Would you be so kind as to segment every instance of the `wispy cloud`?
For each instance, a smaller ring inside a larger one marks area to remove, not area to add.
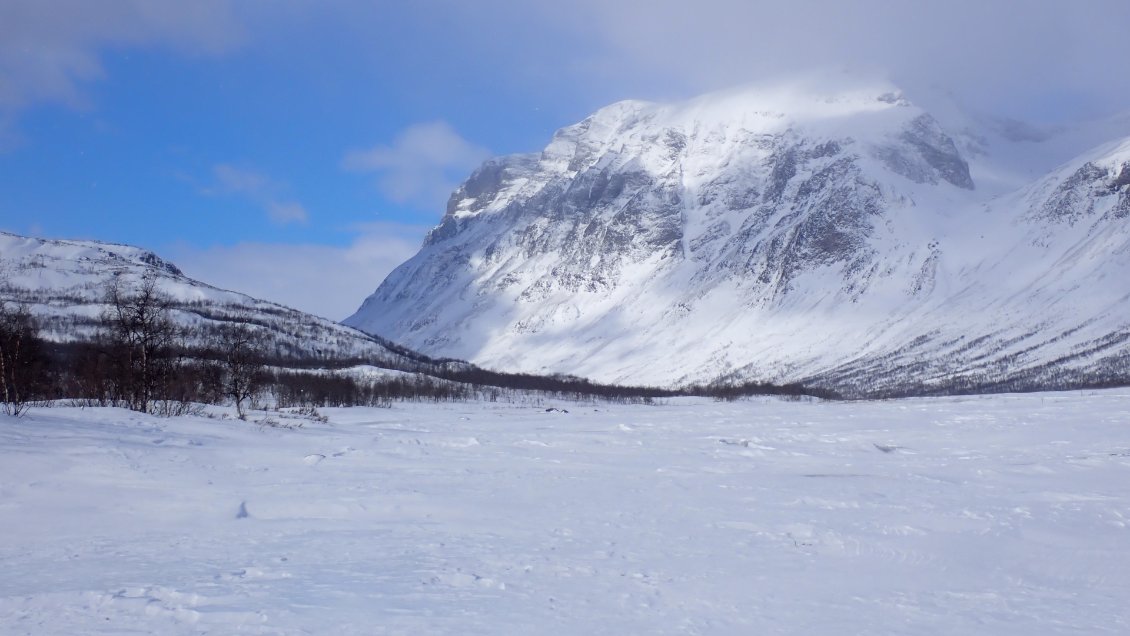
[[[218,164],[213,167],[213,173],[220,188],[227,192],[257,196],[272,187],[271,181],[265,176],[256,172],[228,164]]]
[[[823,69],[882,72],[904,86],[941,87],[969,104],[1013,116],[1042,115],[1047,102],[1067,96],[1096,111],[1124,110],[1130,102],[1130,74],[1117,71],[1117,60],[1125,60],[1127,30],[1130,26],[1130,4],[1124,0],[1064,0],[907,2],[903,0],[853,0],[847,3],[824,0],[701,0],[577,0],[571,3],[537,3],[533,22],[556,21],[575,34],[588,33],[600,44],[575,54],[578,60],[587,58],[587,72],[595,79],[631,81],[660,97],[678,97],[664,92],[697,92]]]
[[[285,224],[294,222],[301,223],[305,223],[308,219],[308,214],[305,208],[301,204],[294,202],[269,202],[267,205],[267,211],[270,218],[275,222],[281,224]]]
[[[12,124],[20,111],[38,103],[51,102],[85,106],[84,84],[103,78],[102,53],[107,47],[136,46],[159,46],[190,55],[218,55],[230,50],[242,41],[244,33],[230,0],[98,0],[4,0],[0,5],[0,138],[13,136]]]
[[[335,320],[343,319],[354,312],[365,298],[372,293],[389,272],[416,252],[428,227],[387,223],[372,223],[359,226],[351,243],[344,246],[309,244],[290,245],[250,242],[206,248],[183,245],[174,246],[168,250],[170,257],[188,275],[213,285],[276,302]]]
[[[446,122],[438,121],[413,125],[404,130],[389,145],[379,145],[369,149],[350,151],[343,160],[342,165],[347,170],[378,174],[377,184],[384,195],[394,202],[410,204],[431,211],[441,206],[461,180],[491,154],[487,149],[467,141]]]
[[[280,224],[297,223],[305,223],[308,219],[308,213],[304,206],[297,202],[285,199],[283,195],[288,189],[285,184],[273,180],[261,173],[227,164],[220,164],[213,167],[215,185],[202,189],[202,193],[210,195],[231,194],[243,196],[262,208],[273,222]]]

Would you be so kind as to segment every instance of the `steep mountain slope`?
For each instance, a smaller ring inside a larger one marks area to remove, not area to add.
[[[1067,164],[1029,187],[989,202],[968,217],[968,225],[955,225],[938,234],[937,262],[930,266],[934,281],[945,281],[944,293],[933,294],[899,325],[901,334],[891,345],[816,374],[820,383],[900,387],[910,382],[924,387],[973,388],[1014,388],[1057,387],[1130,381],[1130,227],[1130,138],[1104,146]]]
[[[1130,322],[1125,288],[1127,234],[1123,221],[1129,180],[1127,144],[1113,144],[1083,157],[1015,192],[1001,142],[1017,157],[1031,140],[1006,127],[984,134],[967,127],[950,136],[935,118],[889,86],[828,94],[796,86],[716,94],[679,105],[619,102],[558,133],[542,153],[489,160],[454,193],[442,222],[429,235],[420,253],[392,273],[347,323],[427,352],[458,357],[493,367],[540,372],[569,372],[605,381],[669,384],[718,378],[802,381],[868,393],[1022,383],[1089,382],[1118,371]]]
[[[174,317],[183,324],[198,327],[199,338],[206,339],[210,328],[232,322],[243,322],[256,326],[270,354],[284,360],[304,361],[361,359],[390,368],[426,369],[430,363],[418,360],[412,353],[391,348],[387,342],[335,322],[187,278],[176,266],[141,248],[93,241],[45,240],[0,232],[0,299],[26,304],[39,320],[46,337],[65,342],[94,334],[109,282],[119,278],[126,286],[137,283],[144,277],[154,277],[160,290],[174,299]]]

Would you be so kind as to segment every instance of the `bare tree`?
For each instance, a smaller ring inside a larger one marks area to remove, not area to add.
[[[156,400],[167,398],[166,394],[176,371],[176,356],[183,347],[184,331],[172,319],[173,300],[157,288],[155,277],[145,277],[135,289],[125,290],[120,279],[115,278],[108,287],[106,294],[107,307],[102,316],[104,334],[116,365],[119,397],[134,411],[153,412]]]
[[[259,392],[263,386],[264,350],[260,334],[244,321],[223,326],[219,332],[219,343],[224,374],[223,379],[223,391],[225,396],[232,399],[236,407],[238,416],[241,420],[246,419],[243,405],[245,401],[251,401]]]
[[[25,412],[30,405],[36,385],[42,378],[44,360],[42,342],[38,335],[36,325],[26,306],[22,306],[12,309],[5,301],[0,301],[0,384],[2,388],[3,412],[9,415],[18,416]]]

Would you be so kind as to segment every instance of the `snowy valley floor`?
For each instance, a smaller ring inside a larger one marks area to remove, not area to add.
[[[551,404],[569,411],[501,404],[397,405],[391,409],[326,409],[330,421],[284,430],[204,417],[161,419],[114,409],[42,408],[21,419],[0,418],[0,634],[675,634],[1130,634],[1130,391],[1109,391],[858,403],[677,400],[662,406]]]

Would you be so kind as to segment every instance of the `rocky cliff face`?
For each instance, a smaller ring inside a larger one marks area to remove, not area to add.
[[[1091,325],[1063,338],[1076,344],[1124,330],[1129,320],[1069,309],[1092,296],[1092,282],[1080,277],[1056,302],[1064,317],[1044,315],[1028,293],[1087,241],[1103,235],[1102,249],[1122,249],[1130,170],[1119,162],[1125,147],[1111,146],[1014,193],[993,198],[979,189],[958,144],[933,117],[889,87],[827,94],[790,90],[733,92],[675,105],[619,102],[558,133],[542,153],[489,160],[454,193],[442,221],[428,236],[420,252],[390,275],[347,323],[433,354],[465,358],[488,366],[535,372],[568,372],[601,380],[670,384],[726,377],[845,385],[882,377],[891,390],[913,386],[1047,367],[1066,343],[1038,345],[1022,334],[1043,334],[1041,321],[1064,327]],[[1078,276],[1112,276],[1124,266],[1124,250],[1114,259],[1089,251],[1100,263]],[[1071,368],[1106,370],[1113,349]],[[1016,354],[992,369],[974,363]]]

